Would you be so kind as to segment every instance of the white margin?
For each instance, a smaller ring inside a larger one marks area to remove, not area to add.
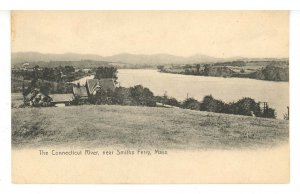
[[[220,185],[211,184],[209,185],[177,185],[17,185],[11,184],[11,142],[10,127],[11,123],[10,98],[10,15],[9,11],[0,11],[0,68],[0,81],[1,85],[0,100],[0,116],[1,120],[0,125],[0,193],[18,193],[27,194],[44,193],[48,194],[59,193],[70,193],[74,194],[81,193],[121,193],[130,194],[141,193],[145,194],[162,193],[168,193],[172,194],[183,193],[203,193],[207,194],[211,193],[234,194],[257,194],[283,194],[300,193],[300,116],[300,96],[299,92],[300,76],[300,11],[295,11],[291,12],[290,23],[290,101],[291,112],[290,129],[291,161],[291,179],[290,184],[274,185],[273,184],[247,185],[242,184]],[[282,7],[278,9],[283,9],[286,7]],[[274,0],[275,4],[278,1]],[[255,0],[250,2],[257,2]],[[165,9],[163,7],[159,9]],[[28,7],[23,7],[23,9]]]
[[[117,10],[121,9],[142,10],[150,10],[154,9],[163,10],[179,10],[177,9],[186,10],[233,10],[287,10],[300,9],[299,0],[0,0],[0,9],[11,10],[79,10]]]

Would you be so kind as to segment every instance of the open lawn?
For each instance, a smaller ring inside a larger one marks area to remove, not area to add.
[[[19,108],[23,103],[23,97],[22,93],[11,93],[11,107],[14,108]]]
[[[31,147],[31,148],[52,146],[63,147],[67,146],[87,148],[106,147],[139,148],[176,149],[212,149],[259,148],[263,147],[265,148],[288,142],[289,134],[289,128],[288,121],[271,119],[255,118],[246,116],[230,115],[196,111],[181,109],[120,106],[106,105],[85,105],[83,106],[74,106],[59,108],[52,107],[46,108],[26,108],[12,109],[12,142],[13,148],[18,148]]]

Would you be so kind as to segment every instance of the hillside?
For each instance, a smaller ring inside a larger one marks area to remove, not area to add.
[[[150,66],[163,65],[168,65],[172,64],[177,65],[187,64],[204,63],[212,63],[228,61],[233,61],[240,60],[247,61],[251,60],[255,61],[286,60],[288,59],[285,59],[255,58],[231,57],[233,58],[218,58],[200,54],[196,54],[188,57],[177,56],[168,54],[155,54],[149,55],[135,54],[123,53],[105,57],[103,56],[92,54],[80,54],[74,53],[54,54],[50,54],[34,52],[17,52],[12,54],[12,64],[14,65],[27,62],[38,62],[61,61],[93,61],[121,63],[125,64],[138,65],[146,65]]]
[[[219,62],[211,64],[196,64],[192,65],[170,66],[158,66],[160,72],[169,73],[200,76],[225,77],[235,77],[256,79],[260,80],[277,81],[289,81],[289,61],[283,59],[281,60],[274,60],[264,61],[266,60],[258,61],[239,61],[223,62]]]
[[[12,64],[22,63],[29,62],[33,62],[42,61],[46,62],[53,61],[77,61],[86,60],[103,61],[103,57],[98,55],[86,54],[67,53],[61,54],[54,54],[46,53],[48,54],[36,52],[18,52],[16,53],[12,53]]]
[[[196,55],[189,57],[185,57],[177,56],[166,54],[159,54],[147,55],[135,54],[123,53],[115,55],[104,57],[99,55],[87,54],[66,53],[62,54],[47,54],[35,52],[18,52],[16,53],[12,53],[12,64],[16,64],[21,63],[42,61],[46,62],[53,61],[80,61],[84,60],[101,61],[114,62],[137,65],[136,64],[146,65],[169,64],[186,64],[204,62],[213,62],[221,60],[217,58],[211,57],[204,55]]]
[[[160,108],[102,105],[94,106],[88,105],[59,108],[26,108],[12,109],[12,142],[13,148],[40,147],[54,146],[61,147],[70,146],[87,148],[104,147],[139,148],[172,149],[221,149],[254,148],[271,147],[288,141],[289,133],[289,126],[288,121],[282,120],[267,119],[244,116],[231,115],[212,113],[172,108]]]

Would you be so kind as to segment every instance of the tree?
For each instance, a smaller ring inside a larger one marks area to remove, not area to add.
[[[153,94],[148,88],[144,88],[144,87],[140,85],[137,85],[133,87],[130,87],[130,91],[131,97],[136,105],[149,106],[156,106],[156,104],[155,99]]]
[[[130,92],[129,88],[121,87],[117,87],[114,92],[112,98],[113,105],[114,104],[127,105],[130,105],[132,101],[130,94]]]
[[[197,74],[201,73],[200,72],[200,64],[196,64]]]
[[[71,74],[75,72],[75,68],[72,66],[65,66],[62,70],[64,74],[68,75]]]
[[[95,78],[98,79],[107,78],[111,78],[115,80],[116,82],[117,78],[117,68],[115,67],[99,67],[96,69],[96,73]]]
[[[269,107],[265,109],[262,114],[261,117],[268,118],[276,118],[276,114],[275,109],[269,108]]]
[[[252,114],[253,112],[255,116],[260,117],[261,117],[261,110],[258,102],[257,104],[254,99],[247,97],[240,100],[235,103],[232,103],[230,107],[230,113],[234,114],[245,115],[251,116]]]
[[[214,99],[212,96],[213,95],[209,95],[204,97],[202,102],[201,105],[201,110],[205,111],[214,112],[222,113],[226,112],[225,105],[225,103],[219,100]]]
[[[163,66],[165,65],[158,65],[157,68],[162,72],[163,72],[165,67]]]
[[[186,109],[199,110],[200,110],[201,104],[200,106],[200,102],[193,98],[189,98],[185,100],[182,105],[182,108]]]
[[[177,101],[178,100],[172,97],[170,98],[168,98],[166,104],[173,106],[179,107],[180,105],[181,104]]]

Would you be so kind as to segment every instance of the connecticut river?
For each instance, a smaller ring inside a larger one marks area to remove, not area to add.
[[[144,69],[118,69],[118,81],[122,87],[130,87],[139,84],[149,88],[155,95],[164,95],[166,92],[168,96],[172,96],[179,100],[183,100],[188,97],[192,97],[200,101],[202,100],[204,96],[211,94],[214,98],[227,102],[231,102],[236,101],[244,97],[251,97],[257,101],[268,102],[270,107],[276,110],[278,119],[282,119],[284,114],[287,113],[287,106],[289,106],[289,82],[282,82],[266,81],[243,78],[230,78],[216,77],[196,76],[175,74],[161,73],[156,70]],[[86,79],[91,79],[93,76],[89,76],[76,81],[84,84]]]

